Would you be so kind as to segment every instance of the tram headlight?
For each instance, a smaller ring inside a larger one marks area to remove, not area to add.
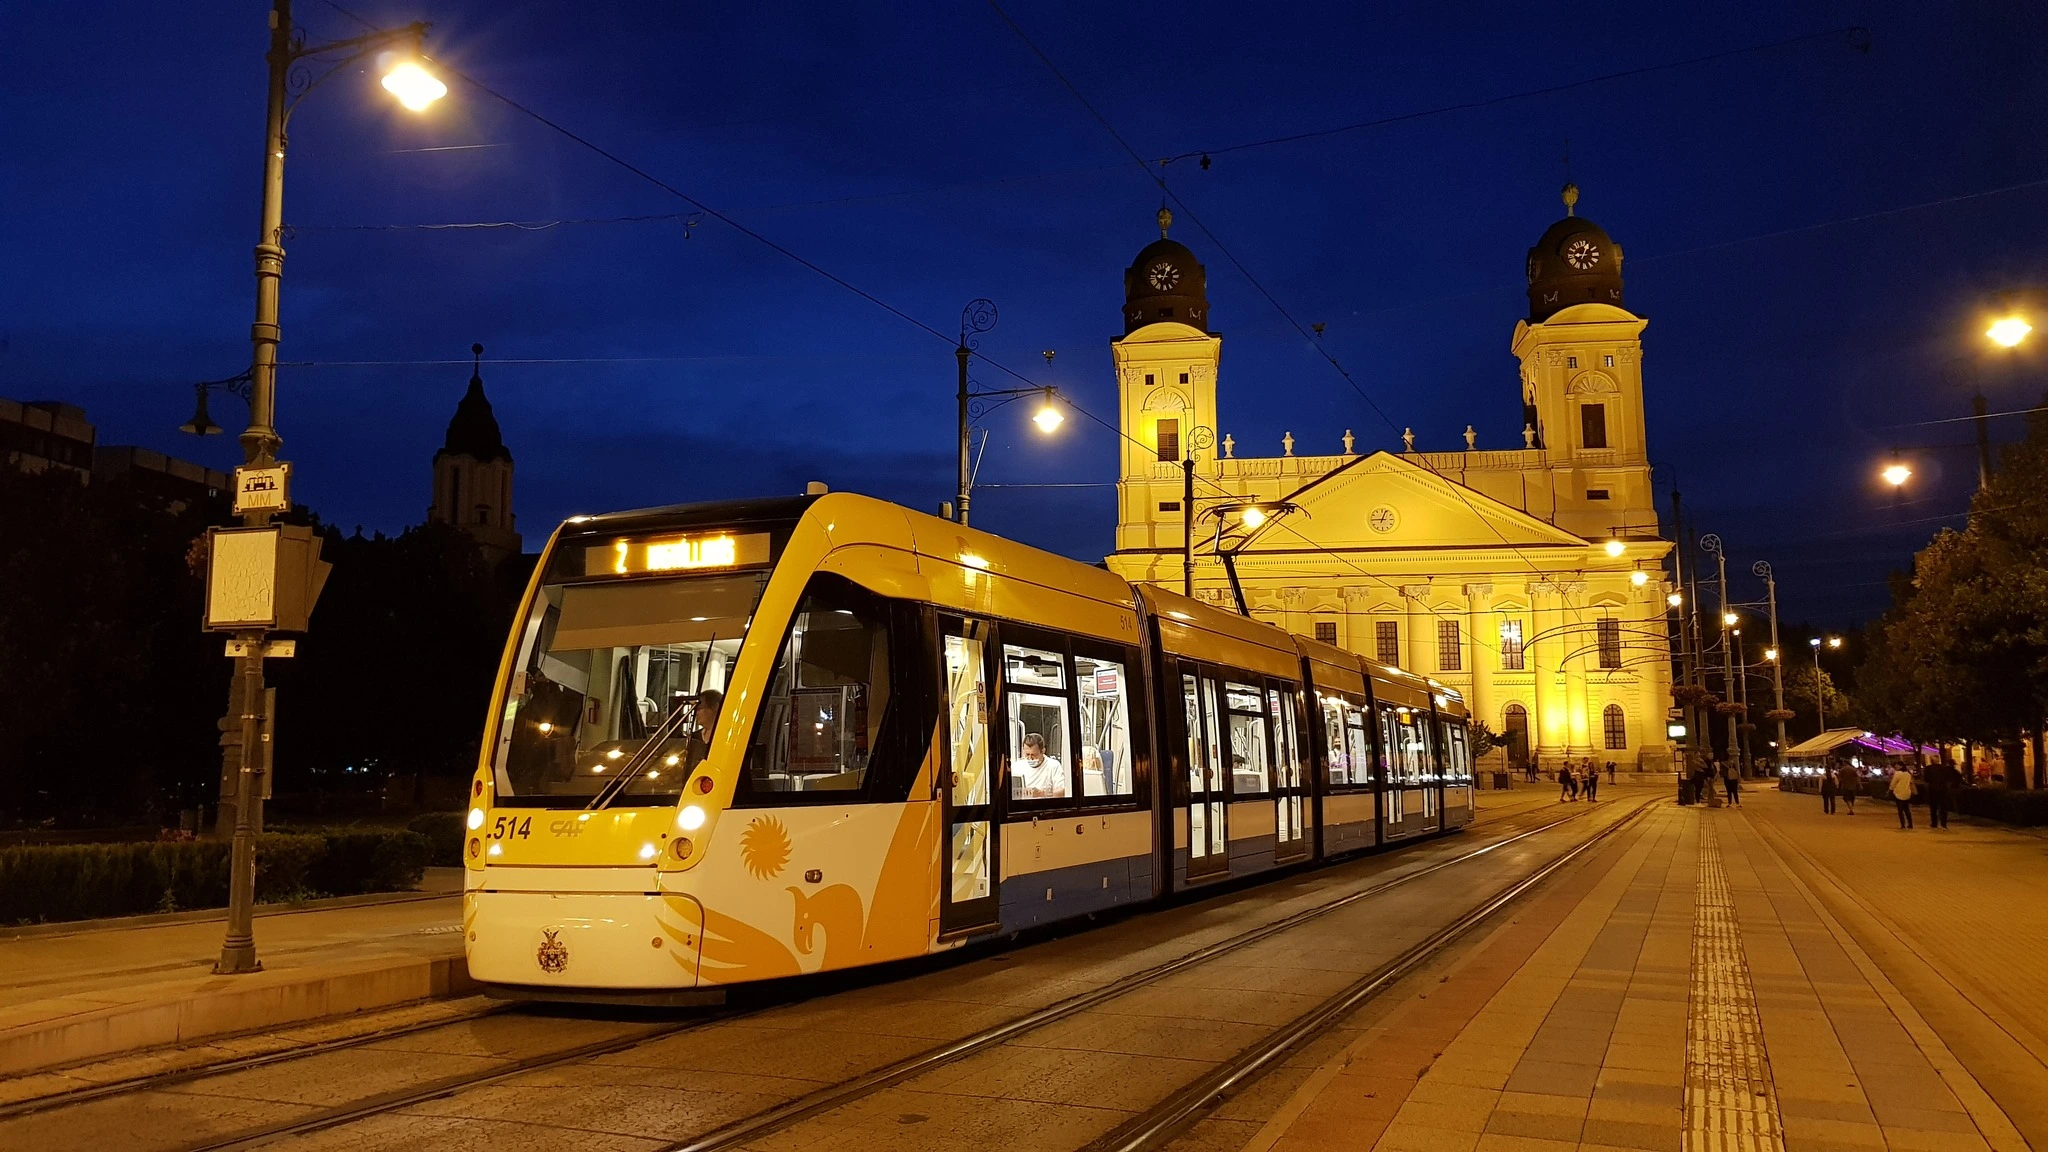
[[[486,815],[482,808],[473,808],[468,812],[467,823],[468,829],[474,831],[479,830],[485,822]]]
[[[694,831],[702,827],[705,823],[707,818],[704,809],[696,805],[687,805],[679,813],[677,821],[679,827],[686,831]]]

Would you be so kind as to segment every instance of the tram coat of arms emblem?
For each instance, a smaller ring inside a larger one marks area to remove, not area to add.
[[[536,961],[542,971],[550,975],[560,975],[569,964],[569,948],[558,939],[558,929],[546,929],[544,933],[544,939],[538,947],[536,953]]]

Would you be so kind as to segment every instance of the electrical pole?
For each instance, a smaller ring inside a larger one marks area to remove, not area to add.
[[[1784,753],[1789,746],[1784,716],[1785,710],[1782,670],[1786,655],[1780,645],[1773,570],[1769,562],[1759,560],[1752,567],[1753,574],[1763,577],[1766,583],[1770,626],[1770,645],[1773,653],[1772,666],[1775,720],[1778,754],[1777,760],[1782,766]]]
[[[1716,556],[1717,564],[1717,598],[1719,607],[1724,691],[1723,701],[1728,710],[1727,746],[1731,755],[1737,754],[1738,735],[1736,714],[1735,687],[1726,582],[1726,563],[1722,542],[1718,535],[1711,533],[1701,538],[1700,547]]]

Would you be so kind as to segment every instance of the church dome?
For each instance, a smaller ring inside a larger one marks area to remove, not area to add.
[[[1600,303],[1623,307],[1622,249],[1599,225],[1574,213],[1579,194],[1575,185],[1567,184],[1562,192],[1568,215],[1551,225],[1527,255],[1529,322],[1538,324],[1566,307],[1584,303]]]
[[[464,455],[483,463],[499,459],[511,461],[511,454],[503,442],[501,431],[484,391],[480,373],[481,345],[474,345],[473,351],[478,361],[467,389],[447,427],[443,446],[437,455]]]
[[[1124,330],[1127,334],[1150,323],[1178,322],[1207,332],[1206,271],[1188,247],[1166,237],[1173,215],[1162,206],[1158,215],[1161,237],[1141,250],[1125,274]]]

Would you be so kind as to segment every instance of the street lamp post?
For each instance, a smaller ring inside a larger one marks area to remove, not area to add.
[[[1766,583],[1770,630],[1770,648],[1767,654],[1772,667],[1775,721],[1779,761],[1781,765],[1784,753],[1788,746],[1784,715],[1785,711],[1782,670],[1783,661],[1778,628],[1778,619],[1776,607],[1774,574],[1771,565],[1766,561],[1758,560],[1752,566],[1752,573],[1763,578]]]
[[[1820,659],[1820,655],[1823,642],[1820,637],[1813,637],[1808,641],[1813,653],[1814,669],[1814,690],[1818,727],[1817,735],[1824,735],[1827,730],[1825,723],[1823,674]],[[1839,648],[1841,644],[1841,638],[1837,636],[1827,637],[1826,644],[1830,649]]]
[[[1992,461],[1986,400],[1980,382],[1973,390],[1973,412],[1979,463],[1979,490],[1987,485],[1992,469]],[[2033,330],[2031,325],[2016,313],[2001,318],[1990,325],[1985,334],[1993,343],[2007,350],[2016,349]]]
[[[1738,618],[1728,608],[1725,553],[1719,534],[1709,533],[1700,540],[1701,549],[1715,555],[1717,562],[1717,593],[1720,610],[1724,695],[1723,706],[1728,709],[1727,741],[1730,753],[1738,755],[1738,732],[1735,705],[1734,675],[1729,631]]]
[[[414,50],[387,72],[382,85],[407,108],[418,112],[446,93],[446,87],[420,66],[416,57],[428,25],[419,23],[326,43],[308,44],[291,22],[291,0],[275,0],[270,16],[266,128],[260,231],[255,251],[256,302],[249,381],[249,425],[240,436],[247,469],[267,468],[277,463],[281,441],[275,429],[275,385],[280,328],[279,299],[284,257],[282,211],[283,183],[289,117],[301,99],[314,87],[349,64],[406,41]],[[236,632],[239,651],[238,690],[230,690],[230,715],[239,707],[240,753],[232,789],[234,810],[228,927],[216,973],[241,974],[260,970],[253,941],[254,861],[253,841],[261,792],[256,777],[262,769],[259,742],[264,706],[263,663],[269,636],[263,629]],[[242,525],[259,529],[270,523],[271,507],[242,510]],[[322,56],[339,57],[327,71],[316,76],[300,70],[302,62]]]
[[[969,362],[978,343],[977,337],[995,327],[998,317],[996,305],[988,299],[979,298],[970,302],[962,311],[959,341],[955,350],[957,369],[957,477],[954,519],[962,525],[968,524],[973,478],[971,455],[972,420],[1021,397],[1034,395],[1042,397],[1042,405],[1033,420],[1042,433],[1050,434],[1065,420],[1055,404],[1057,389],[1051,386],[973,390],[969,376]],[[1042,352],[1050,369],[1055,352]]]

